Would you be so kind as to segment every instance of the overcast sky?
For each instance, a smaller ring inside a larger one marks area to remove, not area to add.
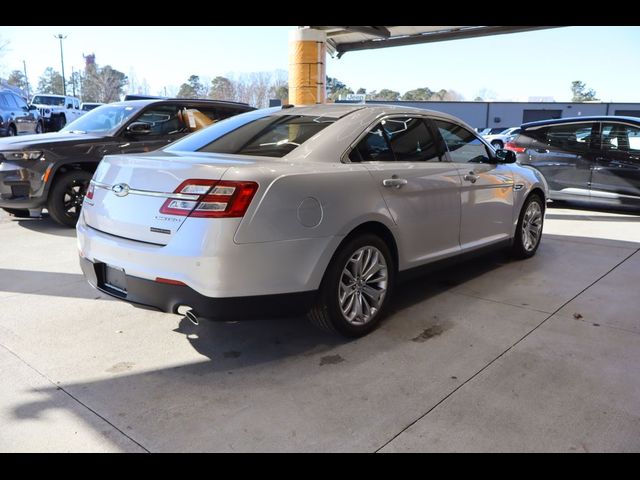
[[[559,101],[569,101],[571,96],[570,85],[572,80],[582,80],[604,101],[640,102],[640,27],[622,27],[590,26],[562,28],[474,39],[347,53],[340,59],[328,57],[327,74],[342,81],[355,90],[362,87],[369,91],[389,88],[401,92],[425,86],[435,90],[443,88],[456,90],[467,100],[473,100],[480,91],[491,92],[500,100],[526,100],[531,96],[547,96]],[[104,26],[92,27],[42,26],[0,27],[0,38],[11,43],[0,59],[0,74],[6,76],[12,69],[22,69],[22,60],[26,61],[29,80],[35,87],[38,78],[49,65],[60,71],[59,41],[53,35],[60,33],[68,36],[63,42],[66,77],[70,76],[72,67],[77,70],[84,67],[83,54],[95,53],[98,66],[110,65],[128,75],[133,72],[139,83],[145,78],[154,94],[162,94],[164,87],[176,88],[193,74],[211,79],[215,76],[263,71],[288,70],[288,33],[293,27],[112,27]]]

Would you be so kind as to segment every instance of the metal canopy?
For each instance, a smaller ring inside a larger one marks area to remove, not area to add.
[[[477,37],[555,28],[559,26],[311,26],[310,28],[324,31],[327,36],[327,48],[332,55],[336,53],[339,59],[345,52],[408,45]]]

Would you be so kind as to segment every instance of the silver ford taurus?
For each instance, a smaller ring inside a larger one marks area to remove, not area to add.
[[[201,319],[234,319],[307,313],[312,322],[350,337],[368,334],[382,319],[399,274],[487,247],[508,247],[519,259],[534,256],[541,239],[548,188],[542,176],[534,169],[517,165],[512,151],[495,150],[458,118],[437,112],[396,106],[320,105],[260,110],[229,118],[179,141],[164,150],[138,155],[113,155],[104,158],[90,183],[77,227],[81,265],[86,278],[96,288],[118,299],[167,312],[184,313],[196,323]]]

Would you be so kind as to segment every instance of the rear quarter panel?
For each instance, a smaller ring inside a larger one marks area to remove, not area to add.
[[[392,229],[394,225],[385,203],[368,172],[363,166],[350,164],[306,163],[302,165],[286,164],[282,166],[246,169],[229,169],[224,176],[224,180],[257,180],[260,187],[235,235],[235,243],[271,242],[323,237],[344,236],[357,226],[368,221],[377,221]]]

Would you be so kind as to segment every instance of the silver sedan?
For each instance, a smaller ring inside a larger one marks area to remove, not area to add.
[[[508,247],[517,258],[534,256],[541,239],[548,188],[538,171],[516,164],[513,152],[493,149],[468,126],[457,118],[438,112],[394,106],[320,105],[260,110],[227,119],[154,153],[104,157],[90,184],[77,227],[81,265],[88,281],[101,291],[134,304],[187,315],[193,321],[307,314],[315,324],[351,337],[369,333],[383,318],[398,276],[419,267],[487,247]]]

